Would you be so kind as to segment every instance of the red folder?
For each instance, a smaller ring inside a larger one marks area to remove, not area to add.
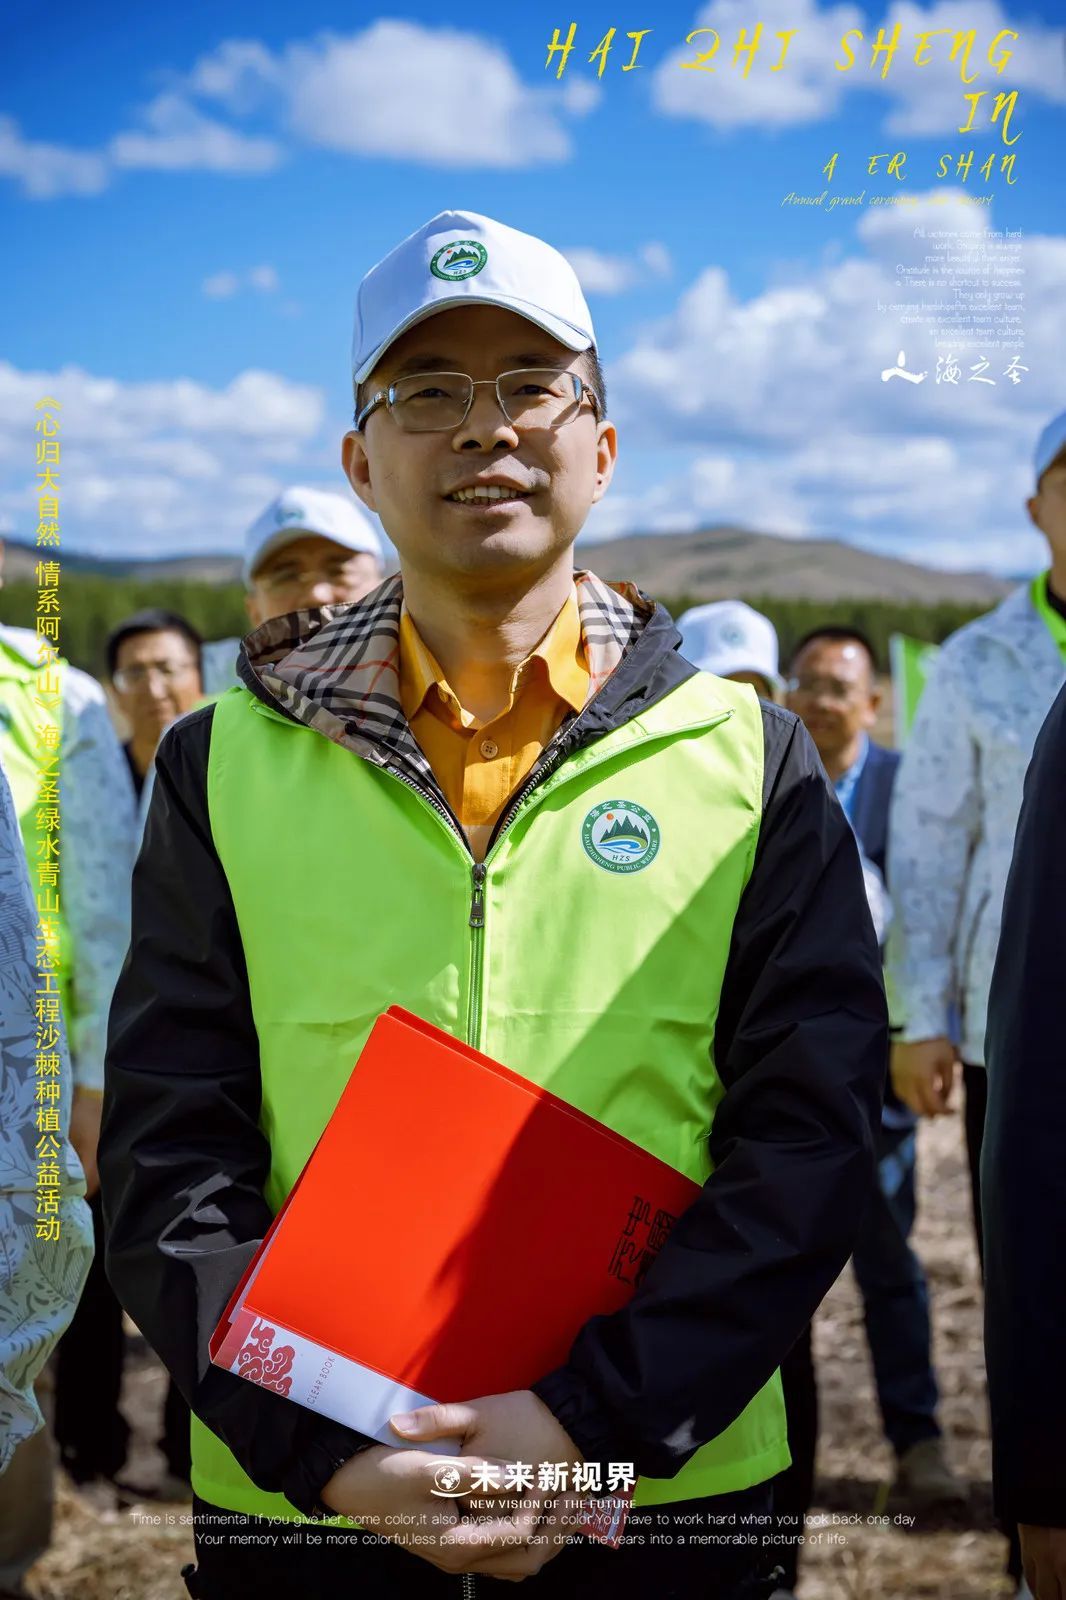
[[[312,1156],[232,1298],[210,1345],[213,1362],[396,1447],[388,1416],[427,1402],[461,1400],[524,1388],[566,1359],[574,1336],[589,1317],[621,1308],[634,1291],[678,1218],[699,1192],[698,1184],[570,1104],[406,1011],[393,1007],[378,1019]]]

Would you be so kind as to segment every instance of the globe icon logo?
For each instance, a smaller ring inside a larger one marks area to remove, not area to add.
[[[454,1462],[442,1462],[435,1467],[433,1475],[435,1487],[434,1493],[453,1497],[462,1493],[462,1478],[460,1470]]]

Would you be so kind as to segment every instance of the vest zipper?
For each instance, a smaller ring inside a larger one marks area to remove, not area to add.
[[[456,837],[467,855],[470,856],[469,844],[457,820],[448,809],[427,789],[393,765],[386,765],[379,768],[408,787],[430,806],[433,811],[441,818],[450,833]]]
[[[474,1600],[477,1593],[476,1586],[476,1576],[472,1574],[461,1575],[461,1583],[462,1587],[461,1592],[464,1600]]]
[[[566,755],[573,753],[567,736],[572,729],[572,725],[558,736],[558,745],[549,746],[506,807],[493,830],[486,852],[486,862],[490,860],[503,835],[512,823],[518,811],[531,793],[545,782]],[[629,748],[635,749],[650,742],[703,728],[715,726],[717,722],[727,720],[733,713],[727,709],[722,716],[711,722],[704,721],[646,736],[635,741]],[[593,759],[582,770],[584,774],[598,763]]]
[[[485,862],[475,862],[472,868],[472,885],[470,911],[468,921],[471,932],[470,990],[469,994],[466,1036],[466,1042],[476,1049],[479,1045],[483,972],[485,910],[484,889],[486,870]]]
[[[530,792],[549,776],[567,751],[567,743],[561,739],[558,747],[552,752],[544,754],[540,763],[536,764],[508,805],[498,821],[490,840],[486,855],[491,854],[499,840],[510,824],[521,805]]]
[[[482,1014],[485,907],[484,888],[488,862],[527,797],[547,779],[572,748],[569,735],[574,727],[571,723],[568,728],[561,730],[508,804],[494,828],[484,860],[471,863],[472,884],[468,925],[470,929],[470,986],[468,999],[465,1042],[478,1049]],[[457,838],[469,858],[469,845],[456,818],[430,791],[391,764],[382,769],[411,789],[439,816],[449,832]],[[691,729],[683,728],[637,740],[637,745]],[[724,720],[732,714],[728,709],[720,720]]]

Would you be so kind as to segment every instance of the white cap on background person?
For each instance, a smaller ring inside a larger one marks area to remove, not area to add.
[[[779,673],[779,649],[776,631],[769,619],[742,601],[726,600],[690,608],[678,620],[677,625],[682,635],[681,654],[695,666],[721,677],[729,677],[741,672],[759,675],[775,693],[779,693],[784,685]]]
[[[365,380],[390,345],[405,331],[427,317],[454,305],[483,305],[504,307],[528,319],[569,349],[583,352],[596,344],[591,315],[574,269],[562,254],[542,240],[481,215],[465,211],[443,211],[405,239],[365,275],[358,292],[352,354],[353,385]]]
[[[1043,430],[1038,440],[1034,454],[1035,485],[1038,492],[1041,477],[1047,469],[1066,448],[1066,410],[1054,418]]]
[[[272,501],[250,527],[245,536],[243,577],[248,584],[264,561],[282,547],[306,535],[319,535],[353,552],[369,553],[382,563],[383,550],[380,536],[365,512],[358,508],[353,499],[333,493],[302,486],[293,486],[286,489]]]

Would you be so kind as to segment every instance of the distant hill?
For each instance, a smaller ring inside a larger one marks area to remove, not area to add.
[[[61,549],[58,553],[65,573],[116,579],[129,578],[146,581],[169,580],[215,584],[241,583],[241,557],[219,554],[209,554],[141,560],[99,557]],[[8,582],[32,581],[38,560],[55,552],[39,550],[6,538],[4,544],[4,576]]]
[[[928,605],[951,601],[986,605],[997,602],[1012,584],[986,574],[946,572],[859,549],[834,540],[790,539],[723,526],[687,534],[638,535],[602,542],[579,542],[576,559],[608,580],[629,579],[656,596],[712,599],[740,595],[823,601],[861,599],[909,602]],[[173,556],[152,560],[108,559],[60,551],[64,571],[110,578],[196,582],[218,586],[240,583],[241,558],[220,554]],[[31,581],[40,552],[29,546],[6,541],[5,575],[10,582]]]
[[[580,542],[577,547],[577,560],[608,580],[630,579],[652,594],[713,599],[740,595],[821,601],[865,599],[933,604],[950,601],[991,605],[1008,592],[1012,584],[987,574],[946,572],[862,550],[834,540],[789,539],[727,527],[673,535],[638,535],[596,543]]]

